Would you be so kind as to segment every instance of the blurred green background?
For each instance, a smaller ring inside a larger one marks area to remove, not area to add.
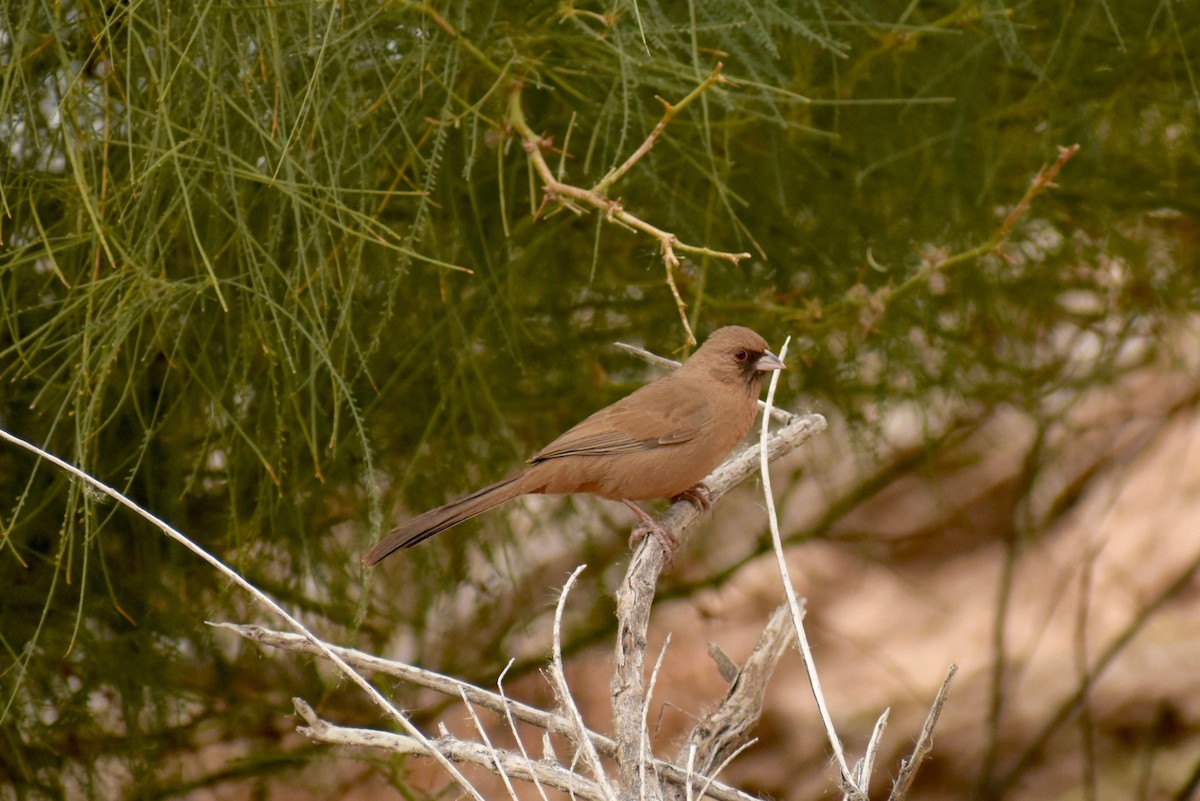
[[[671,121],[658,144],[610,192],[629,212],[693,245],[753,254],[740,264],[689,257],[676,277],[697,337],[730,322],[753,326],[776,345],[794,336],[781,402],[844,416],[868,450],[879,404],[954,400],[964,408],[1029,407],[1060,389],[1108,382],[1133,365],[1124,346],[1136,340],[1151,359],[1173,321],[1199,305],[1200,12],[1196,3],[1094,0],[941,2],[285,3],[28,1],[0,10],[0,425],[115,485],[298,610],[328,635],[373,649],[401,637],[404,657],[474,679],[495,676],[524,611],[514,601],[456,649],[429,643],[427,613],[463,584],[475,553],[502,567],[521,551],[499,518],[442,537],[376,576],[364,577],[358,558],[394,521],[505,474],[573,422],[658,374],[611,345],[618,339],[681,358],[686,338],[655,242],[586,210],[578,214],[547,201],[506,112],[513,91],[564,181],[587,188],[633,152],[663,114],[723,62],[725,78]],[[344,706],[364,703],[296,660],[269,660],[213,637],[200,621],[258,616],[213,570],[144,523],[19,449],[0,447],[0,777],[4,797],[172,797],[233,781],[264,784],[322,750],[283,741],[291,695],[341,694]],[[1071,143],[1082,147],[997,250],[941,271],[929,265],[989,242],[1040,168]],[[162,766],[203,743],[239,741],[241,760],[197,777]],[[620,509],[580,547],[604,565],[624,556]],[[578,623],[573,649],[601,639],[612,622],[599,572],[595,615]]]

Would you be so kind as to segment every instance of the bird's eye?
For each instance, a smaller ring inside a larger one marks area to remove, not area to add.
[[[737,349],[733,355],[736,361],[741,362],[745,362],[749,358],[749,354],[747,350],[743,349]]]

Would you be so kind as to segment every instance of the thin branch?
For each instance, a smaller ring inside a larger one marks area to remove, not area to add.
[[[682,363],[677,360],[655,354],[643,348],[618,341],[613,343],[615,347],[637,356],[654,365],[664,367],[671,369],[676,369],[680,367]]]
[[[553,630],[553,650],[550,672],[560,703],[566,708],[575,727],[572,737],[588,763],[602,795],[606,798],[615,801],[618,797],[607,776],[600,761],[600,757],[588,735],[588,731],[581,714],[571,695],[563,667],[561,643],[561,619],[566,600],[572,586],[586,565],[580,565],[572,573],[562,588],[555,612]]]
[[[1035,199],[1044,192],[1057,186],[1053,180],[1070,159],[1078,153],[1081,145],[1058,146],[1058,158],[1051,164],[1043,166],[1034,177],[1023,196],[988,240],[977,246],[953,255],[932,261],[888,293],[885,302],[890,303],[924,283],[932,275],[963,263],[977,259],[998,249],[1007,238],[1021,217],[1027,213]]]
[[[869,788],[881,741],[889,719],[890,709],[885,709],[878,719],[870,737],[862,759],[856,764],[855,777],[857,787],[862,788],[864,796]]]
[[[571,739],[577,735],[577,727],[566,717],[538,709],[450,677],[403,663],[385,659],[353,649],[328,645],[330,649],[356,668],[385,674],[406,682],[454,697],[464,691],[473,704]],[[230,630],[254,642],[299,653],[324,656],[323,652],[299,635],[269,630],[260,626],[225,623],[209,623],[215,627]],[[754,797],[716,781],[708,795],[719,801],[757,801]],[[654,759],[654,771],[673,784],[684,785],[687,779],[685,770],[665,761]],[[617,753],[614,740],[589,730],[588,737],[602,755],[612,758]]]
[[[466,692],[471,703],[502,715],[510,714],[518,720],[566,737],[572,737],[577,733],[573,723],[567,718],[532,707],[442,674],[341,646],[328,645],[329,649],[337,654],[349,664],[360,670],[381,673],[411,684],[436,691],[450,697],[458,697],[460,692]],[[245,638],[260,644],[305,654],[325,655],[304,638],[289,633],[273,631],[260,626],[228,623],[209,623],[215,627],[230,630]],[[589,732],[590,737],[603,754],[610,755],[616,750],[612,741],[594,732]]]
[[[657,781],[649,795],[647,795],[646,778],[646,766],[653,761],[652,749],[649,743],[649,711],[660,670],[664,660],[666,652],[671,640],[669,632],[664,641],[653,669],[642,708],[642,723],[641,752],[639,758],[639,799],[654,798],[661,798],[661,787]]]
[[[611,797],[604,794],[597,783],[561,765],[542,761],[530,763],[517,754],[502,750],[489,749],[482,744],[443,735],[431,743],[443,760],[475,765],[490,770],[498,769],[505,775],[524,781],[532,781],[535,774],[540,783],[591,801],[608,801]],[[423,755],[427,753],[425,746],[410,736],[370,729],[343,727],[320,719],[306,702],[296,697],[294,702],[297,713],[306,723],[297,729],[312,740],[331,744],[380,748],[398,754]]]
[[[907,796],[921,763],[931,751],[933,732],[946,700],[951,682],[958,668],[952,664],[934,700],[912,753],[908,759],[901,762],[901,767],[889,796],[889,801],[903,801]]]
[[[523,758],[527,764],[531,761],[526,750],[512,714],[512,705],[504,691],[503,680],[516,660],[511,658],[497,678],[497,692],[504,705],[504,716],[514,739]],[[542,801],[549,801],[545,791],[531,765],[529,769],[536,789]]]
[[[512,801],[520,801],[512,784],[508,773],[506,773],[502,764],[502,755],[493,745],[474,708],[465,692],[460,689],[460,696],[480,738],[481,742],[491,755],[495,773],[499,775]],[[528,767],[528,758],[523,752],[522,755]]]
[[[764,496],[766,501],[772,541],[793,624],[809,681],[825,730],[841,776],[843,788],[851,798],[866,797],[865,788],[858,787],[850,770],[826,703],[802,621],[803,613],[788,571],[774,503],[769,472],[768,436],[769,432],[769,415],[764,415],[761,430],[761,472]],[[779,377],[777,372],[772,375],[767,396],[768,409],[772,404]],[[780,351],[780,359],[784,359],[790,340],[789,336]]]
[[[664,106],[663,116],[648,136],[622,165],[613,169],[592,187],[592,191],[603,195],[650,151],[674,117],[702,95],[711,87],[718,84],[734,86],[732,82],[722,76],[723,64],[718,62],[708,77],[698,85],[686,96],[676,104],[672,104],[660,97],[655,98]]]
[[[702,787],[698,798],[703,799],[710,795],[710,789],[713,784],[716,777],[738,756],[744,751],[758,742],[758,738],[751,738],[734,749],[717,767],[710,777]]]
[[[534,170],[541,180],[545,196],[538,214],[547,202],[554,201],[567,208],[578,211],[578,206],[590,207],[601,212],[607,220],[649,235],[657,240],[665,268],[666,280],[676,304],[690,346],[696,342],[685,312],[686,305],[679,292],[674,273],[680,265],[678,252],[730,261],[735,265],[750,257],[749,253],[724,252],[680,242],[675,234],[661,229],[625,210],[620,200],[611,198],[608,193],[614,183],[626,174],[657,142],[666,126],[679,112],[716,84],[733,85],[721,76],[722,67],[719,63],[712,73],[682,100],[673,105],[662,100],[666,108],[663,117],[643,142],[623,164],[611,171],[591,188],[583,188],[559,180],[543,154],[543,149],[550,147],[549,141],[532,130],[525,116],[521,101],[523,85],[517,84],[510,95],[507,120],[520,137]]]
[[[689,742],[687,752],[686,768],[688,780],[685,786],[685,797],[686,801],[692,801],[693,797],[693,778],[695,774],[695,760],[697,749],[696,744]]]
[[[993,239],[997,244],[1007,238],[1018,220],[1027,213],[1034,199],[1048,189],[1055,188],[1054,180],[1067,162],[1077,154],[1080,149],[1079,143],[1074,145],[1058,147],[1058,157],[1054,163],[1042,167],[1031,182],[1025,194],[1017,204],[1006,217],[999,230],[994,234]]]
[[[760,719],[767,685],[782,655],[794,640],[788,606],[780,605],[772,614],[752,652],[731,682],[728,692],[717,708],[698,721],[688,739],[687,748],[689,760],[694,758],[701,774],[710,774],[715,763],[741,751],[750,740],[749,733]]]

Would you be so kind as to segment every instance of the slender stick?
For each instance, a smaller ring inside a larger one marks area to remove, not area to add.
[[[535,215],[539,215],[547,202],[554,201],[578,213],[581,207],[590,207],[603,213],[606,220],[649,235],[657,240],[664,265],[666,282],[676,305],[687,339],[688,347],[697,343],[686,314],[686,305],[680,293],[675,277],[675,270],[681,266],[679,252],[729,261],[735,265],[750,257],[748,252],[733,253],[682,243],[674,233],[659,228],[626,210],[620,200],[610,197],[607,191],[650,151],[672,119],[715,84],[733,84],[721,76],[722,65],[718,64],[711,74],[678,103],[672,104],[660,99],[665,107],[664,115],[639,147],[620,165],[612,170],[589,189],[561,181],[546,159],[542,149],[550,147],[550,141],[534,132],[527,120],[521,102],[522,84],[517,84],[510,95],[507,114],[508,122],[520,137],[533,169],[543,184],[544,197]]]
[[[561,627],[562,615],[567,597],[574,583],[586,565],[580,565],[575,569],[562,588],[555,612],[553,630],[553,653],[550,671],[560,702],[566,707],[568,715],[575,724],[576,732],[574,737],[577,747],[587,761],[597,784],[604,797],[615,801],[618,797],[604,770],[598,754],[588,735],[588,731],[581,714],[570,693],[563,667],[561,641]]]
[[[919,766],[932,749],[932,740],[933,732],[945,703],[952,680],[958,669],[957,665],[951,664],[946,676],[935,697],[921,732],[909,758],[901,761],[901,767],[889,796],[889,801],[902,801],[906,798],[914,780]]]
[[[512,713],[512,706],[504,691],[503,680],[516,660],[511,658],[497,678],[497,693],[504,704],[504,715],[515,742],[529,771],[538,794],[542,801],[549,801],[537,774],[533,769],[528,753],[521,737]],[[465,688],[462,695],[466,695]]]
[[[774,503],[769,470],[769,454],[766,445],[769,436],[770,414],[764,414],[761,429],[760,471],[774,549],[798,642],[812,691],[844,785],[848,789],[865,795],[864,791],[858,788],[846,761],[842,746],[824,698],[814,661],[802,621],[803,613],[788,571]],[[772,374],[766,401],[768,410],[772,407],[779,376],[777,371]],[[778,353],[781,360],[785,357],[790,340],[789,336]]]

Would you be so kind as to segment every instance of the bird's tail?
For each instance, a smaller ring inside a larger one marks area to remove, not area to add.
[[[461,499],[419,515],[393,530],[364,556],[363,563],[368,566],[373,566],[400,548],[409,548],[445,530],[530,491],[527,487],[527,474],[522,472],[483,488]]]

